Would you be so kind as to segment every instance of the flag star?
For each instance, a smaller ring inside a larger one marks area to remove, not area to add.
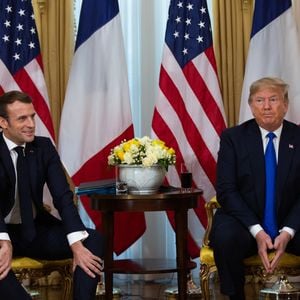
[[[20,40],[19,38],[15,40],[15,42],[17,45],[21,45],[22,43],[21,38]]]
[[[188,53],[188,49],[187,48],[183,48],[185,49],[181,52],[185,55],[189,54]]]
[[[174,37],[177,38],[179,37],[179,32],[177,31],[176,30],[173,34]]]
[[[25,16],[25,10],[21,9],[20,9],[18,13],[20,16]]]
[[[31,49],[35,48],[35,44],[32,42],[31,41],[28,45]]]
[[[15,53],[13,57],[15,60],[20,60],[20,54],[16,53]]]
[[[189,3],[187,6],[187,9],[190,10],[188,11],[193,10],[193,4]]]
[[[185,33],[184,38],[186,40],[188,40],[190,37],[191,36],[187,33]]]
[[[177,6],[180,8],[183,8],[183,2],[179,1],[181,2],[178,2]]]
[[[35,19],[34,14],[31,14],[31,19],[34,20]]]
[[[9,42],[9,36],[8,35],[4,35],[2,39],[3,39],[4,42]]]
[[[188,25],[191,25],[191,19],[187,18],[185,22],[187,26]]]
[[[206,12],[206,8],[202,7],[201,6],[200,12],[203,14],[207,13]]]
[[[12,12],[12,7],[11,6],[7,6],[5,9],[7,12],[8,13]]]
[[[176,23],[180,23],[181,21],[181,17],[177,16],[175,20]]]
[[[200,28],[204,28],[205,26],[205,22],[200,21],[198,25],[199,25]]]
[[[23,27],[23,25],[22,24],[18,24],[17,27],[18,31],[20,31],[24,30]]]
[[[32,27],[30,30],[31,34],[35,34],[36,32],[35,28]]]
[[[7,20],[4,22],[4,24],[6,28],[11,26],[11,22]]]
[[[203,41],[203,37],[202,36],[198,36],[196,40],[198,41],[198,43],[204,42]]]

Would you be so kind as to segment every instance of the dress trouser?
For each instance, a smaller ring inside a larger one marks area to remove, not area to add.
[[[257,253],[257,248],[256,241],[250,233],[248,229],[243,226],[234,218],[226,214],[217,211],[214,217],[210,238],[210,242],[214,252],[214,256],[220,280],[220,288],[222,293],[226,295],[231,296],[238,294],[242,294],[244,291],[244,285],[245,281],[243,260],[248,257]],[[300,235],[299,231],[289,243],[286,251],[300,256]]]
[[[34,258],[53,260],[58,259],[72,258],[72,253],[62,226],[60,222],[57,224],[49,226],[44,224],[36,224],[37,234],[34,240],[29,243],[22,240],[21,239],[20,225],[8,225],[8,230],[13,246],[13,256],[26,256]],[[93,278],[88,275],[78,267],[75,270],[73,277],[74,286],[73,295],[73,299],[80,300],[94,300],[99,277]],[[0,294],[1,299],[20,300],[24,300],[31,299],[19,282],[13,272],[11,270],[7,277],[0,281]],[[91,229],[87,229],[89,236],[83,243],[93,254],[100,257],[104,257],[104,242],[102,236],[96,231]]]

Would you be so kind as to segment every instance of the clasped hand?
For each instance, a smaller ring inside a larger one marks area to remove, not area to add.
[[[262,261],[264,267],[267,273],[273,273],[279,262],[282,256],[285,252],[286,247],[291,238],[290,234],[284,231],[282,231],[275,239],[273,244],[271,237],[264,231],[262,230],[257,233],[256,238],[258,250],[258,253]],[[268,253],[272,250],[274,250],[275,256],[270,259],[269,260]]]

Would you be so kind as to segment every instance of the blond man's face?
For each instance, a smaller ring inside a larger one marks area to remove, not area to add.
[[[288,109],[288,103],[285,99],[281,89],[279,88],[265,88],[260,90],[252,96],[251,100],[249,104],[253,115],[257,122],[259,126],[269,131],[273,131],[280,127],[283,121],[285,115]]]

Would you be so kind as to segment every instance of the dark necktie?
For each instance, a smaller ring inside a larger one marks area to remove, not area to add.
[[[20,211],[22,224],[21,226],[22,230],[21,231],[24,239],[31,242],[34,238],[36,233],[35,228],[33,217],[33,213],[31,196],[29,180],[29,173],[27,169],[27,163],[24,151],[24,147],[19,146],[13,149],[18,153],[17,164],[16,163],[17,174],[18,192],[20,204]]]
[[[268,132],[267,136],[269,139],[265,153],[265,172],[266,176],[265,199],[264,221],[263,225],[264,229],[270,236],[273,240],[278,234],[278,230],[276,218],[276,171],[277,167],[276,156],[273,140],[276,136],[273,132]]]

